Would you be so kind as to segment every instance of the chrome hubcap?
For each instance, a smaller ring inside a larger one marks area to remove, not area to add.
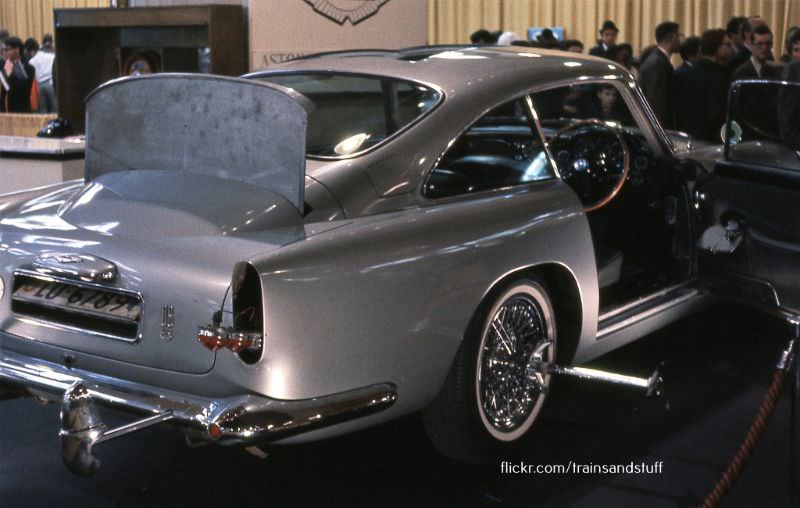
[[[548,347],[543,345],[550,343],[548,324],[540,305],[529,294],[517,294],[504,301],[494,314],[484,332],[478,359],[478,369],[477,390],[482,419],[491,426],[496,437],[503,439],[516,431],[523,433],[532,422],[531,416],[539,407],[544,396],[545,380],[538,380],[529,374],[537,357],[536,350]],[[518,437],[514,434],[509,439]]]

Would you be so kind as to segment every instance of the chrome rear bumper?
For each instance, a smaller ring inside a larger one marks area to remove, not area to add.
[[[396,387],[387,383],[373,385],[346,392],[304,400],[279,400],[248,394],[226,398],[214,399],[176,392],[76,369],[20,354],[0,351],[0,384],[20,385],[33,394],[62,398],[62,446],[66,435],[92,435],[94,440],[89,445],[109,439],[97,439],[97,429],[106,430],[92,408],[94,403],[147,416],[126,428],[133,428],[137,423],[170,421],[190,430],[191,437],[228,444],[237,444],[272,441],[375,413],[390,407],[396,400]],[[69,423],[75,419],[66,417],[70,411],[84,423]],[[116,429],[105,434],[121,435],[131,431],[120,432]],[[76,393],[80,393],[80,405],[76,406]]]

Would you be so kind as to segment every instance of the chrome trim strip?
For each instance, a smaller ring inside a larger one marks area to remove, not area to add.
[[[546,136],[530,93],[525,95],[525,102],[528,112],[534,123],[534,127],[538,134],[549,163],[556,178],[562,179],[562,176],[555,159],[550,148],[550,144]]]
[[[618,331],[628,327],[667,310],[671,308],[686,302],[702,294],[698,289],[694,289],[689,292],[679,297],[675,298],[636,314],[628,318],[604,328],[598,329],[597,336],[598,340],[603,338]]]
[[[331,395],[301,400],[278,400],[256,395],[246,394],[217,399],[182,393],[80,370],[20,354],[6,351],[0,353],[0,381],[23,386],[34,392],[43,392],[59,398],[76,382],[83,385],[93,400],[100,404],[130,412],[156,415],[171,412],[172,421],[185,428],[200,431],[192,434],[196,438],[213,441],[212,428],[221,443],[230,444],[271,441],[369,415],[390,408],[397,398],[395,385],[388,383],[381,383]]]
[[[90,289],[121,292],[133,296],[141,298],[142,294],[139,292],[112,285],[89,282],[81,280],[48,274],[44,274],[26,267],[21,267],[13,270],[13,274],[16,278],[17,275],[30,277],[49,282],[56,282],[73,285]]]
[[[53,321],[49,321],[31,316],[20,314],[14,314],[13,319],[22,323],[30,324],[54,330],[85,334],[90,336],[119,341],[131,344],[138,344],[142,337],[140,333],[137,337],[131,339],[110,334],[94,330],[91,330]],[[19,335],[25,338],[33,338],[25,335]]]
[[[36,257],[31,264],[34,270],[45,275],[55,275],[89,282],[102,283],[111,283],[116,280],[118,273],[116,265],[110,261],[93,255],[72,253],[46,253]]]
[[[627,303],[621,305],[599,315],[597,320],[600,322],[614,317],[640,305],[644,304],[682,288],[686,287],[695,283],[695,280],[689,280],[660,290]]]

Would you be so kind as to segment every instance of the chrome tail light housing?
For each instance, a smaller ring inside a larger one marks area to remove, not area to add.
[[[200,327],[198,334],[198,340],[202,345],[211,350],[228,349],[235,353],[246,363],[254,363],[260,359],[263,351],[264,340],[263,333],[263,303],[260,277],[254,267],[248,263],[238,263],[234,268],[231,287],[232,299],[233,327],[223,327],[215,320],[214,324]]]

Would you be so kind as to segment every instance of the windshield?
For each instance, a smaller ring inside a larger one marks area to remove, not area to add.
[[[440,93],[425,86],[406,81],[383,77],[347,75],[324,73],[260,75],[259,79],[292,89],[302,94],[314,103],[315,109],[309,114],[307,133],[307,152],[308,156],[333,157],[342,157],[362,152],[388,138],[433,108],[440,99]]]

